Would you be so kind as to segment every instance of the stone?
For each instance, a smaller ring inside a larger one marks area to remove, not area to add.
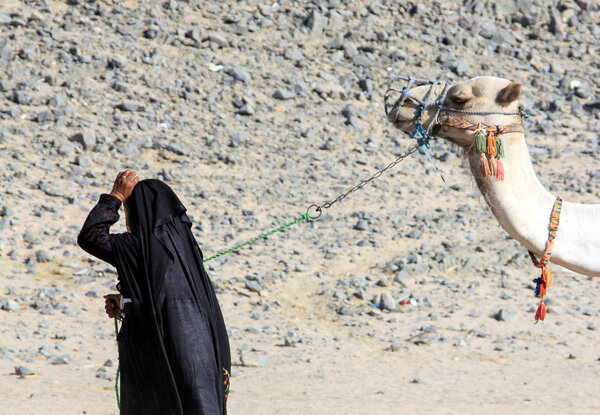
[[[18,366],[13,370],[15,370],[15,374],[20,376],[22,378],[26,378],[24,377],[35,375],[35,372],[32,370],[24,366]]]
[[[268,359],[257,352],[253,351],[242,351],[240,354],[240,361],[243,367],[263,367],[267,365]]]
[[[35,254],[37,262],[42,263],[50,262],[52,259],[52,255],[47,251],[42,249],[35,251]]]
[[[245,285],[248,290],[261,294],[259,293],[262,291],[262,287],[261,286],[257,281],[249,280],[245,280]]]
[[[251,75],[248,71],[248,70],[241,66],[233,66],[227,70],[226,73],[235,79],[242,82],[247,83],[251,82],[252,79]]]
[[[368,231],[370,227],[369,228],[369,223],[365,220],[364,219],[360,219],[353,227],[353,229],[361,231]]]
[[[317,34],[322,32],[327,25],[327,18],[315,9],[313,9],[303,23],[312,31],[310,32]]]
[[[213,43],[217,45],[221,48],[229,46],[229,42],[228,41],[224,36],[220,34],[215,32],[210,32],[205,39],[205,41],[208,41]]]
[[[132,100],[124,100],[118,105],[117,106],[118,109],[125,112],[134,112],[139,110],[140,109],[140,105],[136,102]]]
[[[497,320],[498,321],[514,321],[516,317],[514,312],[511,311],[507,309],[501,309],[496,313],[494,314],[493,318]]]
[[[71,141],[76,142],[82,145],[85,150],[93,150],[97,143],[96,135],[93,129],[85,129],[73,135],[68,139]]]
[[[293,91],[283,88],[282,89],[278,89],[274,92],[273,96],[275,99],[284,100],[289,100],[294,98],[295,97],[295,93]]]
[[[90,167],[93,163],[93,162],[90,156],[86,155],[77,155],[74,160],[75,164],[81,167]]]
[[[3,298],[0,302],[0,308],[3,310],[11,312],[15,312],[20,310],[20,307],[18,303],[12,300],[6,299],[8,298]]]
[[[23,105],[30,105],[32,100],[29,94],[23,91],[13,91],[10,95],[10,100],[18,104]]]
[[[8,92],[11,88],[11,82],[5,79],[1,79],[3,80],[0,80],[0,92]]]
[[[7,26],[11,24],[12,19],[10,15],[10,14],[2,12],[1,14],[0,12],[0,26]]]
[[[69,363],[72,359],[70,355],[65,355],[61,356],[58,356],[54,358],[51,362],[51,364],[56,365],[65,365]]]
[[[386,310],[391,311],[395,310],[397,305],[396,301],[389,292],[383,292],[381,296],[379,307],[382,310]]]

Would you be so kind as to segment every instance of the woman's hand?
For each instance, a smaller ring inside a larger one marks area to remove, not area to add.
[[[121,315],[121,303],[120,305],[121,296],[118,294],[109,294],[104,296],[105,300],[105,310],[108,317],[113,318],[117,317]]]
[[[140,181],[140,177],[136,173],[135,171],[128,169],[124,171],[119,173],[114,183],[113,188],[110,194],[115,197],[117,197],[122,203],[131,195],[132,191],[136,184]]]

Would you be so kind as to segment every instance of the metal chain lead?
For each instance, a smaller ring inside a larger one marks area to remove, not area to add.
[[[313,207],[317,213],[316,215],[311,214],[310,219],[317,219],[321,216],[323,209],[327,209],[336,203],[344,199],[354,192],[360,189],[370,182],[378,178],[386,171],[390,169],[407,157],[419,150],[419,146],[415,145],[395,159],[395,160],[382,169],[377,171],[377,172],[368,178],[363,180],[358,184],[346,192],[331,201],[321,205],[311,204],[307,210],[307,214]],[[433,140],[436,140],[434,136]]]

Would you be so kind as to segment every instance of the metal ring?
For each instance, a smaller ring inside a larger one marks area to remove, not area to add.
[[[311,220],[315,220],[319,218],[322,214],[322,207],[315,204],[311,204],[308,208],[306,212],[308,214],[309,214]],[[311,215],[309,211],[313,208],[314,207],[316,212],[318,212],[318,215],[316,216]]]

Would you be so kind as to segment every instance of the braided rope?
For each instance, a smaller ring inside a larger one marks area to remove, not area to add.
[[[277,232],[285,229],[304,220],[308,222],[311,218],[309,213],[306,212],[293,221],[290,222],[272,230],[259,235],[235,246],[226,250],[220,252],[208,258],[203,260],[203,262],[207,262],[211,260],[219,257],[239,249],[254,242],[267,237]]]
[[[552,255],[553,247],[559,225],[562,206],[562,199],[558,196],[554,203],[550,218],[548,230],[548,237],[545,245],[545,249],[540,260],[537,260],[534,253],[529,250],[529,254],[535,267],[543,269],[540,277],[534,280],[536,282],[535,295],[542,297],[535,317],[536,325],[540,320],[544,320],[546,313],[546,308],[544,302],[544,298],[548,289],[552,284],[552,277],[549,268],[549,263]]]

